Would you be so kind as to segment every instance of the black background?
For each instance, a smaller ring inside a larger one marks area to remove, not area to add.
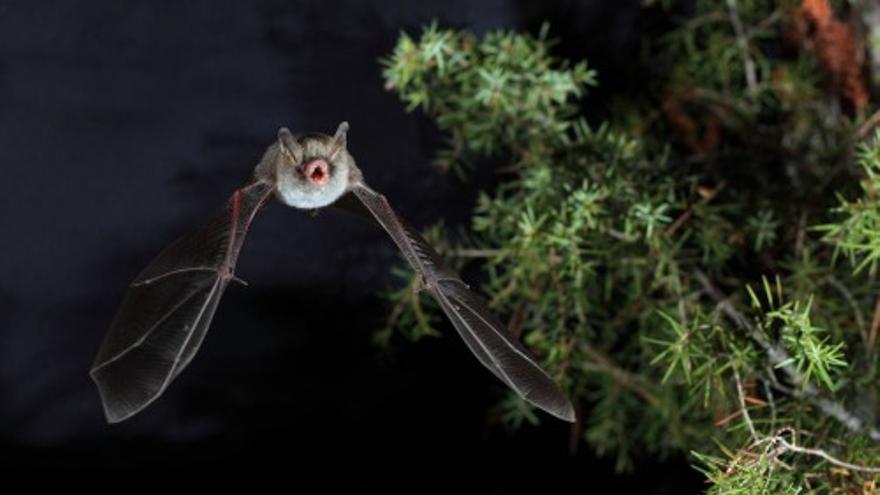
[[[649,22],[636,1],[546,2],[487,1],[279,2],[212,1],[0,2],[0,469],[15,477],[56,470],[85,477],[107,470],[130,481],[163,483],[168,469],[191,475],[206,485],[224,482],[233,473],[295,487],[379,489],[386,491],[480,488],[483,492],[588,493],[617,492],[674,493],[699,491],[700,479],[683,458],[663,461],[641,457],[636,475],[614,476],[612,459],[596,459],[584,448],[569,452],[569,426],[542,415],[542,425],[511,433],[491,421],[503,389],[454,336],[398,346],[388,355],[369,343],[389,311],[377,294],[394,283],[388,267],[399,259],[386,235],[360,220],[327,210],[314,218],[276,203],[256,218],[237,272],[250,287],[231,286],[197,359],[157,402],[125,424],[107,426],[87,371],[127,284],[164,245],[207,218],[248,175],[279,127],[331,133],[341,119],[350,121],[349,146],[369,181],[418,227],[444,217],[451,226],[466,220],[477,189],[492,181],[492,170],[480,172],[477,183],[463,185],[428,164],[441,141],[428,118],[406,113],[394,94],[384,91],[378,58],[388,54],[401,30],[415,34],[429,20],[481,32],[501,27],[535,31],[548,18],[561,56],[590,60],[602,84],[586,101],[596,108],[610,92],[635,85],[629,61],[638,53],[638,31]]]

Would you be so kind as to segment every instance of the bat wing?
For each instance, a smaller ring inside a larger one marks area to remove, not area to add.
[[[140,274],[128,289],[98,352],[90,373],[99,390],[108,422],[113,423],[124,420],[140,411],[161,395],[170,382],[189,364],[204,338],[225,288],[234,277],[234,270],[245,236],[255,214],[272,193],[273,185],[255,181],[235,191],[223,209],[204,227],[177,240],[160,253]]]
[[[407,224],[391,207],[384,196],[361,184],[353,186],[353,193],[370,212],[375,219],[389,234],[414,269],[426,283],[427,288],[438,302],[468,347],[483,365],[526,400],[553,415],[567,421],[575,421],[575,413],[572,404],[559,387],[535,361],[521,343],[510,336],[505,327],[488,309],[484,300],[470,290],[454,271],[448,268],[437,253],[418,232]]]

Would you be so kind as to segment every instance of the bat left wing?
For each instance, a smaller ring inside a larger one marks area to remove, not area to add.
[[[90,373],[99,390],[108,422],[115,423],[134,415],[159,397],[172,380],[188,365],[202,343],[226,286],[234,277],[234,269],[246,234],[255,214],[271,195],[274,185],[257,181],[236,190],[222,210],[204,227],[177,240],[160,253],[140,274],[128,289],[99,350]]]
[[[505,327],[488,309],[484,301],[467,286],[454,271],[448,268],[436,252],[418,232],[407,224],[391,207],[385,197],[360,182],[352,187],[352,192],[369,211],[377,222],[385,229],[441,307],[468,347],[482,364],[527,401],[561,419],[572,422],[576,419],[573,406],[560,388],[552,379],[534,360],[527,349],[518,341],[510,336]]]

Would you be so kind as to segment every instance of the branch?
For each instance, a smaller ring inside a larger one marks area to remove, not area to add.
[[[642,382],[642,377],[632,373],[622,368],[606,355],[588,345],[582,345],[581,350],[590,359],[582,363],[582,367],[586,370],[591,371],[597,371],[607,373],[616,383],[633,392],[651,406],[656,407],[660,406],[660,401]]]
[[[866,341],[866,350],[868,354],[869,360],[872,360],[875,347],[878,330],[880,327],[880,298],[879,296],[875,305],[873,317],[870,329]]]
[[[858,303],[852,293],[836,278],[831,274],[820,281],[820,283],[827,283],[841,294],[851,307],[853,311],[856,322],[862,336],[863,341],[869,350],[869,336],[864,317]],[[880,317],[875,311],[875,322]],[[875,326],[872,322],[872,328]]]
[[[782,436],[770,437],[774,441],[786,450],[797,453],[820,457],[837,466],[850,470],[871,473],[880,473],[880,468],[863,466],[850,463],[837,459],[821,449],[810,448],[802,447],[787,441]]]
[[[750,94],[754,95],[757,91],[757,81],[755,64],[749,53],[748,40],[744,29],[738,14],[737,4],[736,0],[727,0],[728,13],[736,36],[736,40],[744,60],[746,81],[748,88]]]
[[[498,249],[470,249],[463,248],[459,249],[454,249],[447,252],[445,254],[451,257],[464,258],[491,258],[501,256],[507,254],[508,250]]]
[[[771,373],[770,379],[774,387],[795,397],[807,399],[821,411],[827,415],[836,419],[852,432],[865,433],[874,441],[880,441],[880,430],[870,426],[862,419],[849,411],[840,403],[824,396],[813,385],[806,381],[799,371],[790,364],[790,355],[782,348],[771,343],[767,336],[760,330],[731,304],[727,297],[716,288],[702,271],[695,269],[694,276],[703,287],[705,292],[716,301],[718,309],[739,327],[747,332],[752,339],[762,348],[767,355],[771,365],[782,370],[790,381],[796,387],[792,388],[785,387],[774,380]]]
[[[871,132],[880,124],[880,109],[873,114],[861,125],[856,133],[856,140],[862,140],[868,137]]]
[[[734,368],[734,374],[740,408],[744,419],[748,427],[752,437],[755,441],[759,440],[756,430],[748,412],[745,402],[743,389],[740,377],[738,371]]]
[[[880,468],[854,464],[838,459],[822,449],[802,447],[797,444],[796,439],[797,431],[790,427],[785,427],[768,436],[758,439],[732,461],[728,469],[729,474],[744,457],[751,457],[750,452],[757,447],[765,446],[764,455],[768,455],[773,461],[781,463],[778,457],[785,452],[790,452],[812,456],[820,457],[834,465],[852,471],[871,473],[880,473]],[[786,433],[790,434],[793,440],[788,442],[783,435]]]
[[[763,383],[765,394],[767,398],[771,413],[771,417],[770,424],[771,429],[776,427],[777,414],[774,395],[771,387],[766,379]]]

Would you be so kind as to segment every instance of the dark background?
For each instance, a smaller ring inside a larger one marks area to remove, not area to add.
[[[65,476],[42,480],[96,479],[99,470],[142,482],[162,482],[173,468],[210,486],[239,473],[290,486],[421,491],[439,489],[550,493],[599,492],[677,493],[698,491],[702,485],[686,459],[640,459],[636,475],[614,475],[612,459],[595,459],[586,448],[569,452],[569,426],[542,414],[542,425],[511,433],[493,422],[492,406],[505,391],[455,337],[398,344],[390,355],[371,345],[371,335],[383,325],[388,309],[377,294],[395,283],[388,270],[398,255],[383,233],[363,221],[327,210],[314,218],[275,203],[256,219],[237,271],[251,285],[230,287],[198,358],[158,401],[128,422],[108,427],[87,371],[127,284],[164,245],[208,218],[248,176],[278,127],[331,133],[341,119],[350,121],[349,147],[372,184],[418,227],[444,217],[451,226],[467,219],[476,190],[492,178],[491,170],[465,186],[428,164],[441,141],[428,118],[406,113],[394,94],[384,91],[378,58],[389,54],[400,31],[414,33],[435,17],[442,25],[483,32],[500,27],[532,30],[548,18],[561,56],[590,60],[602,84],[588,99],[598,109],[609,92],[634,85],[630,60],[638,54],[638,31],[651,22],[635,1],[547,2],[499,1],[363,2],[205,1],[193,2],[123,1],[0,2],[0,468],[14,479],[45,471],[66,470]]]

